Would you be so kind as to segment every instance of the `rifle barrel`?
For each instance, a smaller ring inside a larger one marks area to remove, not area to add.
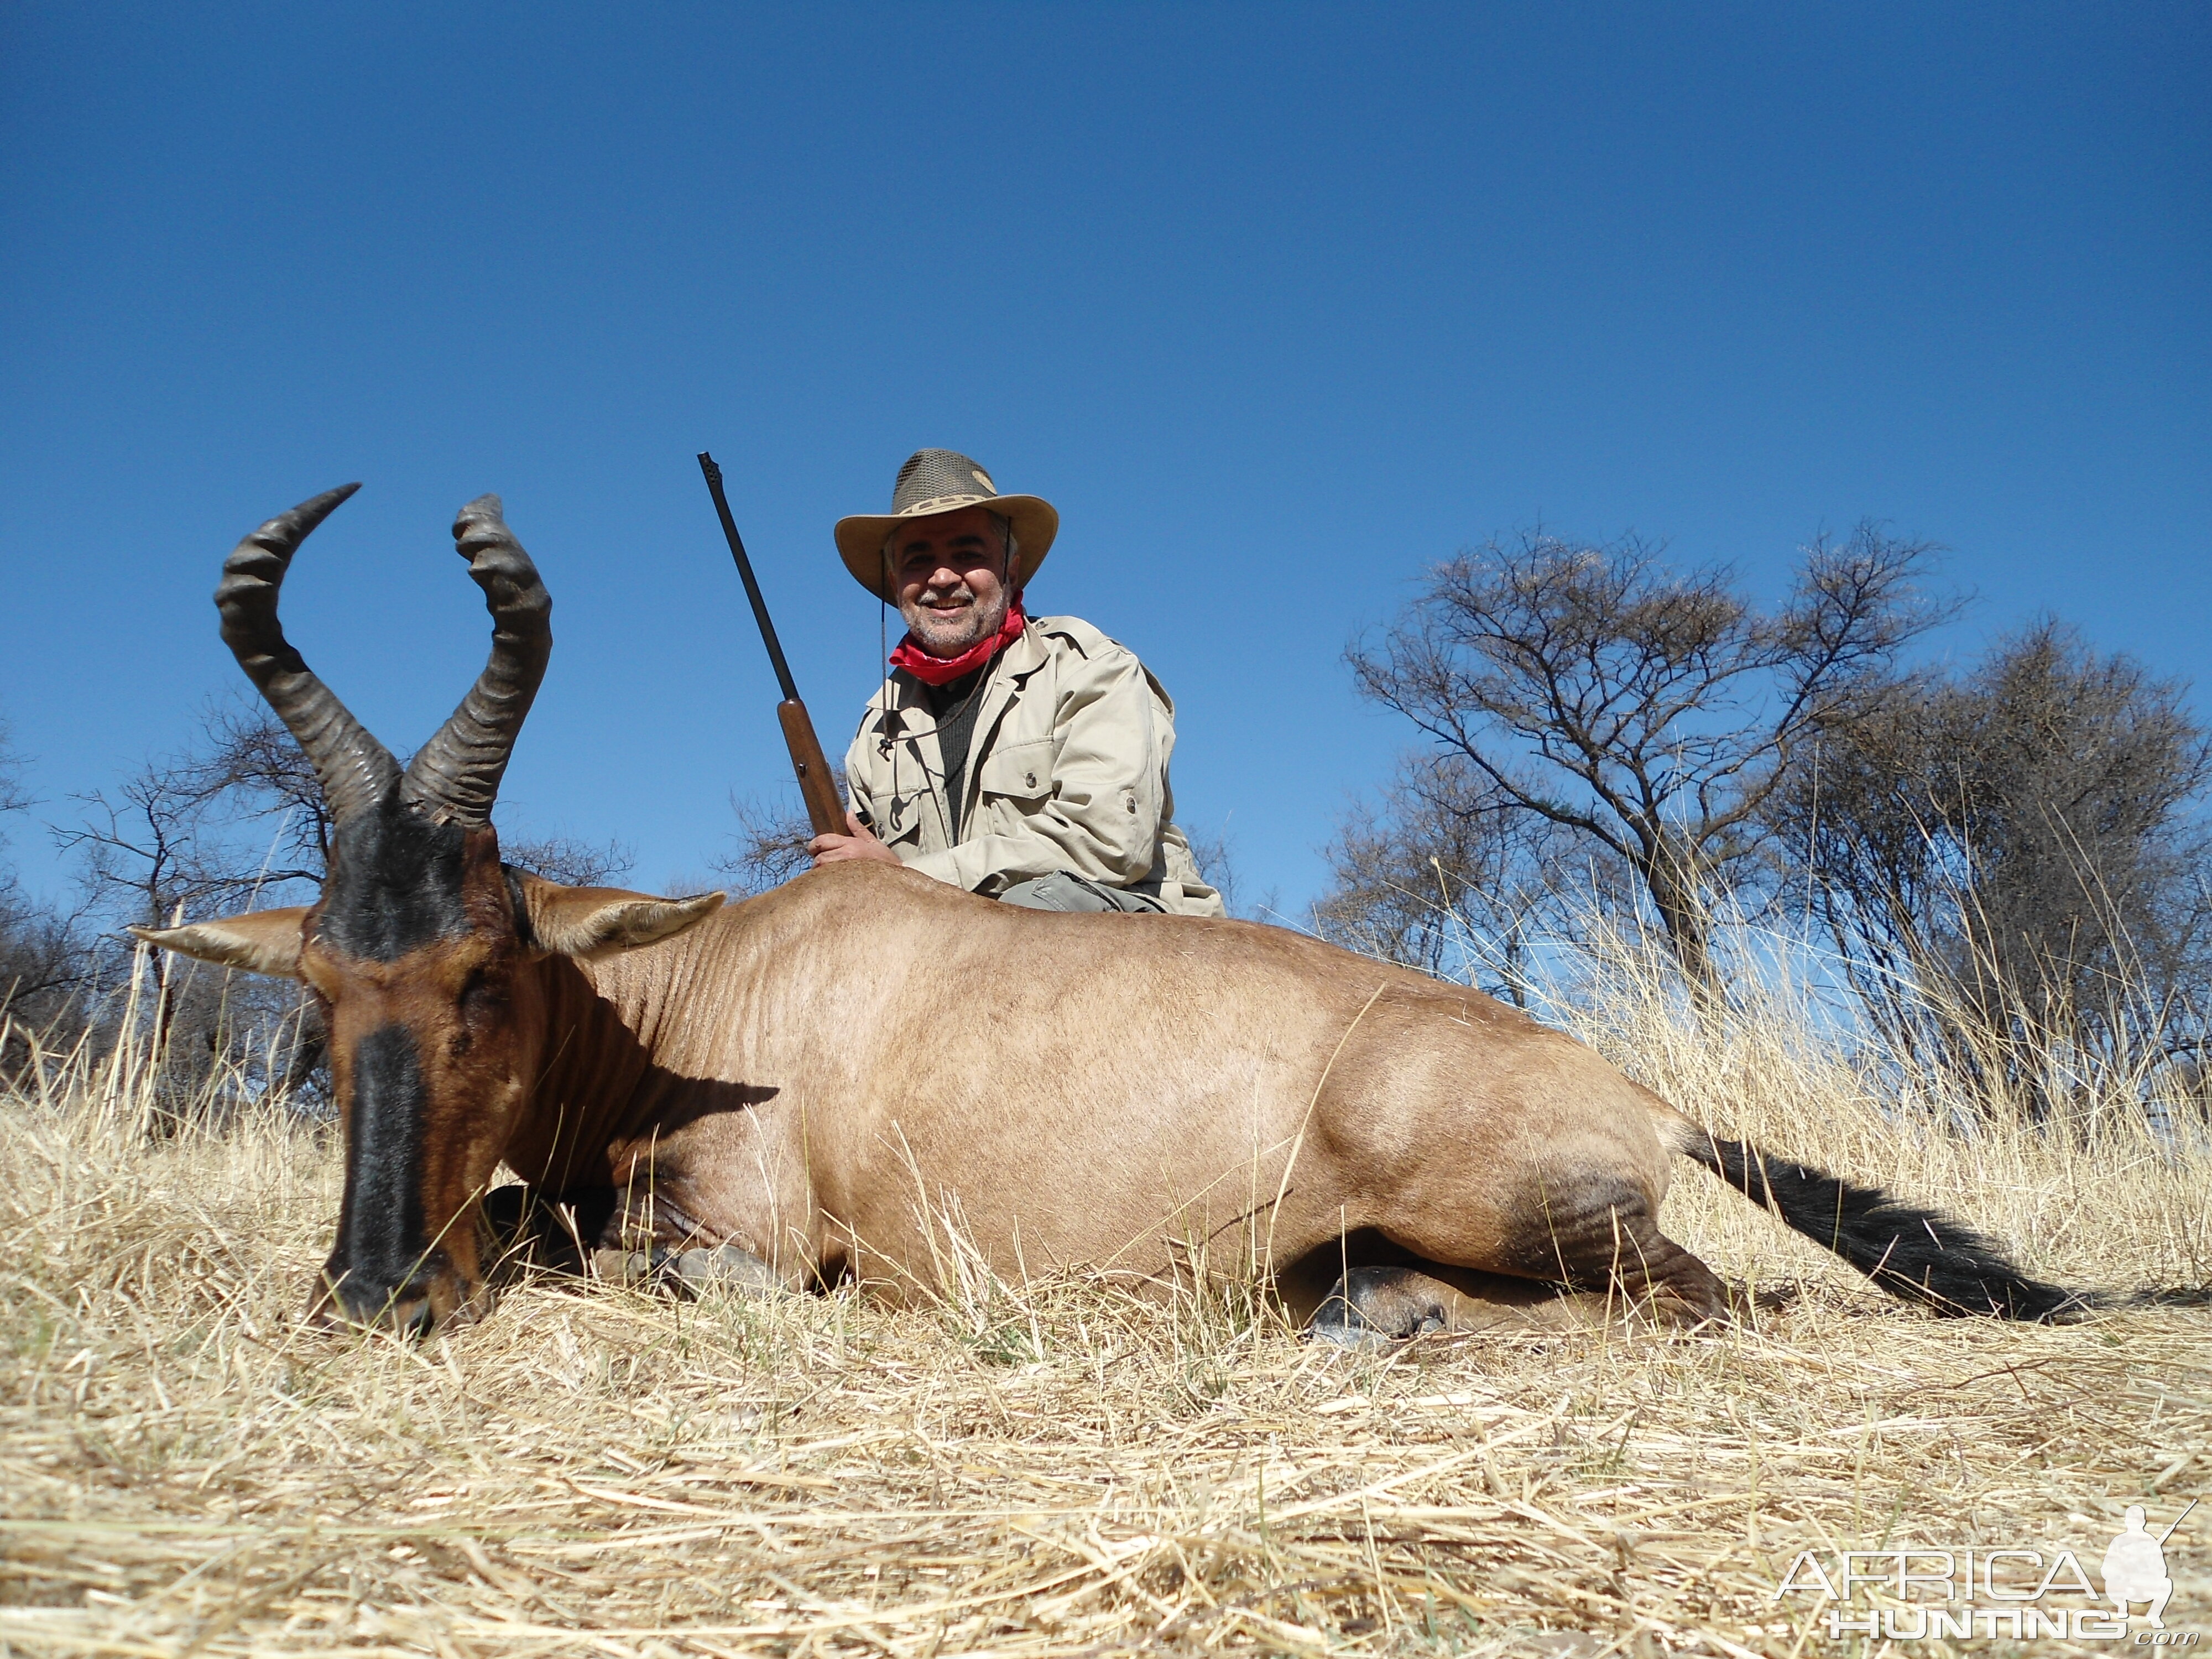
[[[720,470],[708,452],[701,452],[697,456],[779,684],[783,700],[793,703],[799,701],[794,682],[726,500]]]
[[[708,452],[697,456],[783,696],[776,711],[813,831],[818,835],[843,833],[846,829],[845,807],[835,787],[831,770],[795,684],[726,500],[720,470]]]

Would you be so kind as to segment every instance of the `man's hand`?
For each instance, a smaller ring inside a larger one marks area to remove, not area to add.
[[[847,835],[824,834],[812,837],[807,847],[816,866],[846,860],[871,860],[896,865],[901,861],[894,851],[872,835],[854,814],[848,811],[846,816]]]

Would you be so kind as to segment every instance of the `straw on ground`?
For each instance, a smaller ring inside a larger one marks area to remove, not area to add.
[[[1145,1651],[1802,1654],[1831,1650],[1806,1601],[1771,1594],[1799,1550],[1999,1542],[2100,1553],[2130,1502],[2176,1513],[2212,1474],[2212,1322],[2190,1307],[2120,1309],[2058,1328],[1933,1319],[1896,1304],[1685,1164],[1666,1226],[1728,1277],[1787,1294],[1729,1331],[1434,1340],[1364,1358],[1302,1345],[1237,1280],[1148,1304],[1074,1276],[1009,1286],[952,1250],[940,1305],[896,1312],[852,1296],[679,1301],[549,1278],[511,1286],[491,1321],[421,1346],[308,1334],[295,1318],[326,1247],[341,1179],[334,1137],[270,1102],[212,1127],[154,1136],[134,1104],[145,1083],[127,1061],[0,1102],[0,1654],[1101,1654]],[[1964,1136],[1894,1111],[1894,1088],[1786,1006],[1703,1028],[1658,994],[1590,1002],[1577,1017],[1607,1052],[1713,1127],[1959,1211],[2050,1278],[2093,1285],[2202,1285],[2212,1273],[2212,1158],[2118,1108],[2064,1136],[1994,1121]],[[2207,1549],[2186,1528],[2169,1543],[2173,1626],[2212,1625]]]

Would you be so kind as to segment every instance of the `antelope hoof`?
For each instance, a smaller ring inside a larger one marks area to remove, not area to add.
[[[714,1291],[763,1297],[785,1287],[766,1262],[736,1245],[720,1245],[675,1251],[656,1247],[648,1252],[602,1249],[592,1254],[594,1274],[605,1282],[652,1287],[695,1297]]]
[[[1419,1335],[1447,1330],[1450,1326],[1444,1305],[1428,1291],[1424,1276],[1401,1267],[1373,1267],[1347,1269],[1317,1310],[1304,1333],[1306,1340],[1354,1349],[1381,1349]]]
[[[712,1291],[753,1296],[765,1296],[784,1288],[767,1262],[738,1247],[726,1244],[716,1247],[689,1249],[678,1254],[669,1266],[681,1283],[696,1294]]]

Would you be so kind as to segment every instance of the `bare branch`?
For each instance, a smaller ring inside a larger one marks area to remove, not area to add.
[[[635,867],[635,850],[617,839],[600,843],[558,836],[541,838],[502,839],[501,848],[504,862],[555,882],[574,886],[601,886],[617,883]]]
[[[1741,868],[1765,836],[1757,808],[1788,771],[1797,744],[1871,706],[1905,643],[1948,613],[1920,599],[1914,585],[1932,550],[1862,527],[1844,544],[1814,544],[1790,604],[1772,616],[1752,607],[1726,566],[1670,570],[1656,546],[1631,538],[1607,546],[1580,545],[1536,532],[1473,550],[1435,568],[1427,588],[1376,645],[1355,645],[1348,658],[1361,693],[1406,716],[1442,756],[1463,763],[1497,810],[1533,817],[1633,867],[1686,973],[1710,988],[1705,914],[1711,889]]]
[[[2212,738],[2186,712],[2185,687],[2152,676],[2125,655],[2100,656],[2071,629],[2047,619],[2000,643],[1966,680],[1902,682],[1850,725],[1835,727],[1762,808],[1766,823],[1796,867],[1796,890],[1836,942],[1871,1018],[1914,1052],[1991,1090],[2023,1091],[2057,1111],[2054,1079],[2069,1066],[2121,1063],[2194,1027],[2192,1010],[2212,1006],[2212,902],[2205,881],[2212,843],[2197,807],[2212,781]]]
[[[772,800],[732,794],[731,803],[736,823],[727,850],[709,860],[710,867],[728,879],[733,891],[741,897],[763,892],[784,883],[811,866],[807,847],[814,834],[803,806],[789,791]],[[849,799],[842,764],[832,761],[832,784],[840,799]]]

